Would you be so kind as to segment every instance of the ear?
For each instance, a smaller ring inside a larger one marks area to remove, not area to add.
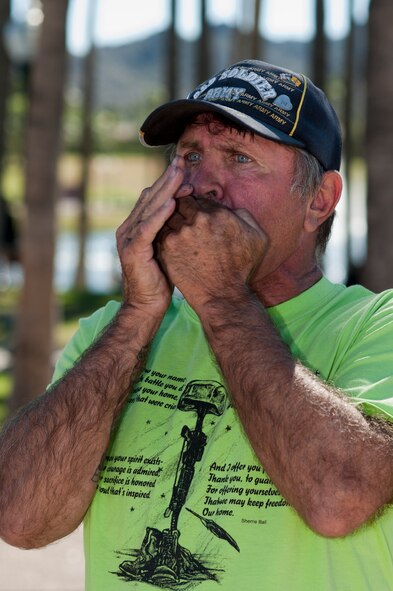
[[[342,179],[340,174],[336,171],[328,171],[323,174],[321,185],[309,202],[304,222],[304,228],[306,232],[315,232],[319,227],[334,211],[340,198],[342,190]]]

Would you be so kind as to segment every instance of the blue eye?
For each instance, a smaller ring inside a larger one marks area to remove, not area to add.
[[[251,161],[251,159],[245,155],[243,154],[235,154],[235,158],[237,162],[242,163],[247,163]]]
[[[186,161],[193,163],[196,162],[200,161],[201,157],[201,155],[197,152],[191,152],[184,156]]]

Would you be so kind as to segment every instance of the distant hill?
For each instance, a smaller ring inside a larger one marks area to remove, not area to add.
[[[125,45],[98,48],[96,54],[95,94],[97,108],[109,108],[128,115],[145,112],[167,99],[166,90],[166,32],[162,32]],[[264,41],[264,59],[310,75],[311,43],[294,41],[280,42]],[[179,78],[181,82],[178,92],[179,97],[184,96],[200,81],[196,79],[196,43],[180,39],[179,44]],[[226,26],[219,26],[214,28],[212,58],[208,74],[212,74],[232,61],[233,30]],[[342,76],[345,44],[343,40],[329,42],[329,57],[328,70],[330,76]],[[81,59],[70,55],[69,70],[69,88],[81,88]],[[365,42],[362,41],[357,49],[357,63],[362,65],[365,55]],[[364,39],[366,35],[358,34],[357,39]]]

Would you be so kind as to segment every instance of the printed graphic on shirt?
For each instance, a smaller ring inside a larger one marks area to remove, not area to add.
[[[182,443],[170,501],[164,515],[168,520],[168,527],[162,531],[152,527],[147,527],[144,539],[135,559],[123,561],[119,566],[120,575],[129,580],[142,580],[158,586],[170,588],[171,584],[178,584],[182,581],[186,582],[195,579],[216,579],[216,575],[207,567],[201,563],[191,551],[180,544],[179,515],[184,508],[200,520],[203,526],[214,535],[226,541],[239,551],[236,541],[221,527],[213,520],[207,519],[185,506],[188,494],[195,472],[195,464],[201,460],[208,439],[203,431],[203,423],[207,415],[211,414],[221,416],[226,408],[227,398],[224,387],[217,382],[193,381],[187,384],[176,407],[181,411],[194,413],[196,418],[194,428],[184,425],[181,432]]]
[[[129,498],[131,502],[162,506],[155,508],[154,517],[145,517],[144,530],[137,540],[130,530],[130,546],[114,550],[118,560],[112,574],[125,581],[140,581],[164,589],[189,589],[207,580],[219,582],[229,556],[235,556],[241,549],[229,521],[238,509],[257,510],[263,507],[281,507],[287,505],[261,467],[255,464],[225,461],[212,461],[205,467],[203,483],[199,482],[201,476],[198,467],[202,460],[206,460],[206,448],[215,444],[217,436],[230,439],[232,426],[223,418],[231,406],[225,388],[220,382],[212,380],[193,380],[188,382],[181,378],[146,369],[129,400],[130,408],[137,404],[144,408],[155,407],[154,417],[160,416],[161,424],[155,429],[161,433],[154,436],[157,444],[155,454],[150,442],[147,448],[140,447],[138,455],[124,456],[116,455],[108,456],[98,489],[101,494]],[[191,536],[184,545],[184,525],[185,521],[203,537],[203,545]],[[168,415],[162,416],[157,408],[166,410],[172,418],[176,414],[176,429],[170,432],[167,426]],[[169,494],[157,494],[155,489],[167,480]],[[202,496],[189,495],[190,489],[202,486]],[[147,430],[156,420],[151,413],[147,413]],[[237,440],[228,446],[228,452],[239,444]],[[224,420],[215,433],[216,421]],[[243,524],[257,522],[243,518]],[[170,447],[172,451],[165,457],[165,450]],[[260,518],[259,524],[267,523]],[[222,448],[227,449],[225,441]]]

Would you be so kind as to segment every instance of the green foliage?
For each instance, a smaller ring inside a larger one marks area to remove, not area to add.
[[[24,177],[22,167],[23,164],[20,158],[15,155],[9,154],[5,162],[4,172],[2,180],[2,190],[7,199],[15,205],[16,203],[20,203],[24,194]]]
[[[84,291],[74,289],[66,292],[59,296],[59,302],[62,308],[64,321],[70,322],[85,316],[89,315],[99,308],[103,306],[111,299],[121,300],[121,293],[119,292],[100,294]]]
[[[146,149],[141,146],[138,138],[139,126],[151,110],[166,98],[153,93],[146,102],[125,110],[123,109],[106,108],[94,109],[91,117],[92,139],[92,153],[118,154],[127,153],[142,153]],[[74,95],[66,98],[63,119],[63,138],[64,150],[70,152],[79,152],[81,143],[81,132],[85,115],[80,97]]]
[[[23,152],[24,135],[27,111],[27,101],[26,94],[20,91],[17,91],[10,94],[8,101],[6,125],[5,129],[6,133],[7,152],[12,155],[19,154]]]
[[[62,321],[57,323],[55,333],[56,347],[62,348],[76,329],[79,318],[88,316],[97,309],[103,306],[111,299],[121,300],[121,296],[120,292],[116,292],[108,294],[99,294],[86,291],[71,290],[58,295],[58,307],[61,311]],[[16,304],[17,298],[14,289],[3,293],[0,302],[0,346],[6,350],[9,349],[13,334],[14,324],[14,317],[16,310]],[[0,374],[0,426],[7,415],[7,403],[12,390],[12,373],[10,369],[5,369]]]
[[[4,372],[0,374],[0,426],[5,419],[7,415],[7,405],[11,390],[12,384],[11,376],[7,373]]]

